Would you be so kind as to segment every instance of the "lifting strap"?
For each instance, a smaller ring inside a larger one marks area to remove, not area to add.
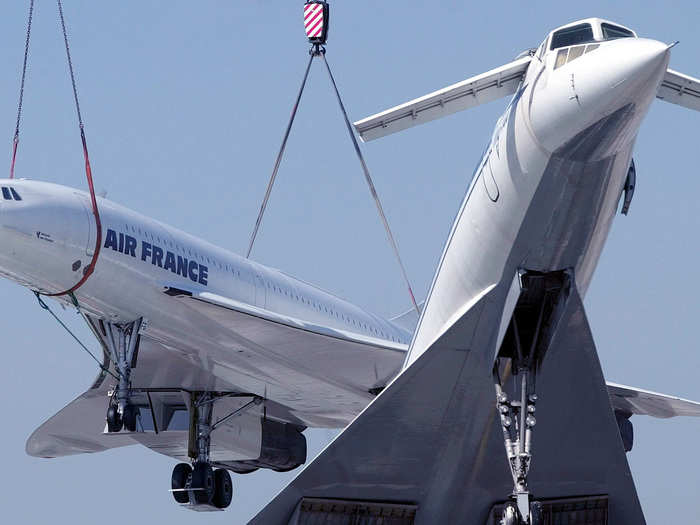
[[[91,199],[92,210],[96,225],[96,235],[95,246],[91,262],[85,267],[81,279],[68,290],[44,295],[48,296],[56,296],[71,295],[84,284],[93,272],[100,252],[102,235],[102,226],[95,193],[89,157],[82,116],[80,108],[76,83],[61,0],[57,0],[58,11],[65,47],[75,105],[77,114],[85,164],[85,171]],[[10,179],[14,178],[14,172],[19,139],[22,108],[27,67],[34,6],[34,0],[30,0],[22,71],[16,124],[13,140],[13,148],[10,172]]]
[[[44,295],[51,296],[60,296],[72,294],[86,282],[93,272],[100,252],[102,236],[102,226],[95,193],[84,127],[79,102],[74,72],[61,0],[57,0],[60,21],[65,47],[70,76],[74,99],[78,120],[85,164],[85,171],[91,199],[92,211],[94,216],[96,227],[96,236],[94,252],[91,261],[84,271],[81,279],[74,285],[70,288],[64,291]]]
[[[311,51],[310,58],[306,68],[302,83],[299,90],[279,151],[276,160],[261,206],[259,213],[257,217],[246,254],[246,258],[249,258],[268,202],[279,168],[286,146],[289,135],[296,115],[300,100],[304,90],[314,55]]]
[[[391,230],[365,160],[362,153],[346,111],[338,89],[327,60],[325,56],[325,50],[322,51],[321,56],[325,65],[334,90],[348,130],[349,135],[353,143],[355,151],[361,164],[365,178],[383,224],[389,241],[394,252],[413,305],[419,316],[420,310],[416,300],[406,271],[399,252],[397,244]]]
[[[405,267],[402,261],[396,241],[393,235],[368,168],[356,138],[336,83],[325,55],[326,49],[321,45],[315,42],[309,52],[311,56],[307,66],[301,86],[296,99],[272,173],[254,227],[249,243],[246,258],[249,258],[273,187],[290,132],[296,115],[299,103],[305,87],[311,65],[315,57],[320,56],[325,65],[342,113],[351,139],[372,197],[374,201],[386,232],[390,244],[397,260],[413,306],[420,316],[420,309],[415,298]]]
[[[9,179],[14,179],[14,171],[19,139],[19,134],[22,108],[28,57],[34,6],[34,0],[30,0],[28,19],[25,42],[24,54],[20,85],[19,100],[17,114],[15,131],[13,139],[13,147]]]

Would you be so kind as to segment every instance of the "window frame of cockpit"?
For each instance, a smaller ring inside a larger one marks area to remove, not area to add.
[[[577,24],[556,29],[549,34],[547,40],[546,51],[551,51],[565,47],[570,47],[576,45],[581,45],[593,43],[600,43],[621,38],[638,38],[637,33],[630,28],[604,20],[596,20],[594,21],[587,21]],[[593,34],[593,39],[586,42],[581,42],[574,44],[569,44],[565,46],[553,47],[554,43],[554,35],[563,30],[567,30],[586,25],[590,26]],[[624,37],[622,36],[614,38],[606,38],[603,30],[603,26],[607,26],[612,29],[617,29],[625,32],[629,32],[629,35]]]
[[[590,22],[583,22],[575,25],[563,27],[552,32],[549,38],[549,44],[547,47],[549,51],[577,45],[582,45],[597,41],[596,34],[596,27]],[[555,36],[559,33],[566,31],[570,32],[576,29],[581,29],[587,26],[590,30],[591,38],[588,40],[565,44],[554,47],[555,43]]]
[[[636,33],[630,29],[620,25],[608,22],[602,21],[599,25],[600,33],[600,37],[601,41],[607,41],[614,40],[622,38],[637,38]],[[623,36],[619,36],[607,38],[605,32],[606,27],[610,29],[624,32],[628,33]]]

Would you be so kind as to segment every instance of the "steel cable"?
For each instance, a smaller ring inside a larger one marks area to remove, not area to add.
[[[17,114],[15,131],[13,139],[13,148],[9,179],[14,179],[14,172],[19,139],[19,135],[25,83],[29,50],[30,39],[33,16],[34,4],[34,0],[30,0],[28,19],[25,42],[24,54],[20,85],[19,97]]]

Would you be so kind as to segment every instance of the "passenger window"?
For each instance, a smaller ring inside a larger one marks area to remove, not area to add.
[[[18,193],[16,192],[14,188],[10,188],[12,195],[16,201],[21,201],[22,199]]]
[[[2,187],[2,191],[3,197],[5,200],[12,200],[12,198],[8,188],[6,187]]]
[[[580,25],[569,27],[556,32],[552,37],[551,45],[550,49],[555,49],[594,41],[594,38],[592,28],[590,24],[580,24]]]

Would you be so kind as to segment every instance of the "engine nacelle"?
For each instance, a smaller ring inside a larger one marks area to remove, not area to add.
[[[307,446],[306,439],[298,426],[288,423],[283,423],[272,420],[265,419],[261,420],[262,436],[260,456],[256,459],[240,461],[226,462],[226,467],[238,473],[248,473],[261,468],[265,468],[280,472],[290,471],[305,463],[307,454]]]

